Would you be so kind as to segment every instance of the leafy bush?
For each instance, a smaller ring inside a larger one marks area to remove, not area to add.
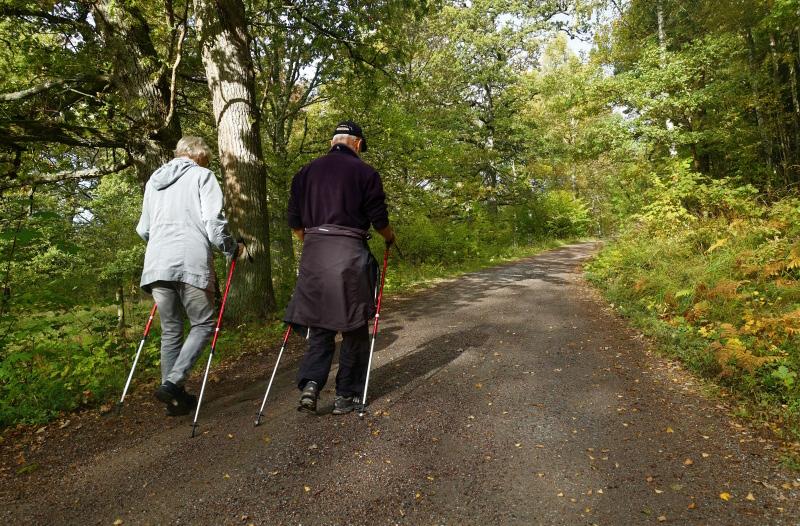
[[[754,200],[752,187],[735,185],[727,180],[710,182],[680,166],[670,177],[671,184],[658,186],[660,194],[588,268],[588,276],[606,291],[610,300],[702,375],[708,376],[767,407],[787,406],[793,434],[800,434],[800,383],[795,380],[800,370],[800,242],[797,235],[800,203],[797,199],[785,199],[768,206]]]

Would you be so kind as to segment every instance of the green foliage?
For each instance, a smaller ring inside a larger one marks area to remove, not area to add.
[[[800,365],[800,247],[797,240],[797,222],[800,206],[798,199],[785,199],[770,205],[760,204],[753,198],[754,188],[724,180],[712,180],[691,172],[680,162],[663,180],[670,184],[655,183],[653,203],[589,266],[589,277],[605,290],[612,302],[700,374],[710,377],[752,400],[765,411],[786,420],[788,433],[800,434],[800,390],[796,380]],[[783,406],[788,408],[784,413],[774,410]]]

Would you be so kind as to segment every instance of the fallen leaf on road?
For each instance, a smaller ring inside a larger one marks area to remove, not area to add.
[[[666,433],[674,433],[674,431],[671,427],[667,427],[666,429]]]
[[[746,500],[750,501],[754,501],[756,500],[752,492],[748,492],[747,497],[746,495]]]
[[[682,463],[686,466],[690,466],[694,463],[692,459],[688,458]]]
[[[224,474],[223,478],[226,479],[230,479],[230,475],[226,473],[227,474]]]
[[[114,526],[119,526],[123,524],[123,520],[119,518],[117,518],[113,523]]]
[[[731,495],[730,494],[726,492],[723,492],[719,494],[719,496],[720,498],[725,501],[729,501],[731,497]]]
[[[311,488],[310,486],[306,485],[304,485],[303,488],[305,492],[310,492]]]
[[[704,452],[702,453],[701,454],[703,458],[707,458],[711,455],[709,454]]]
[[[662,494],[663,492],[663,490],[656,489],[654,490],[656,494]]]
[[[476,383],[475,385],[476,389],[480,389],[482,388],[482,384],[480,383]]]
[[[687,507],[687,509],[694,510],[692,509],[696,509],[697,506],[695,502],[691,502]]]
[[[562,497],[564,496],[563,492],[561,492],[557,494],[558,497]]]

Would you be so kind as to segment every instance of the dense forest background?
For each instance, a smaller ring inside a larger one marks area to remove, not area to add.
[[[795,0],[638,0],[442,1],[102,0],[73,2],[1,0],[0,11],[0,425],[44,421],[66,409],[102,403],[119,388],[151,300],[137,288],[145,246],[135,234],[145,180],[170,154],[181,134],[201,135],[217,148],[213,167],[224,187],[232,231],[246,240],[256,260],[236,271],[225,348],[262,348],[292,290],[298,252],[285,221],[288,184],[299,167],[326,150],[333,126],[345,117],[361,123],[371,145],[365,159],[381,172],[404,255],[388,278],[393,288],[526,253],[553,240],[593,236],[610,241],[588,272],[616,306],[702,375],[712,377],[750,400],[749,410],[768,414],[778,429],[798,434],[800,344],[800,88],[800,7]],[[157,363],[157,336],[147,345],[145,365]]]

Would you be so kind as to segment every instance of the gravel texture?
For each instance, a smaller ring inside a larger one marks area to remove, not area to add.
[[[488,524],[552,525],[714,524],[727,525],[800,524],[799,481],[779,464],[779,444],[734,420],[724,403],[701,395],[701,385],[675,364],[651,353],[645,340],[618,318],[581,276],[581,265],[598,247],[590,243],[569,246],[511,264],[479,272],[385,302],[370,388],[370,415],[332,416],[333,381],[324,389],[318,416],[296,412],[298,394],[293,379],[305,341],[293,336],[275,382],[262,427],[252,426],[279,345],[214,371],[201,414],[198,438],[190,439],[190,418],[167,419],[145,385],[138,385],[122,416],[86,412],[35,430],[5,432],[0,449],[0,524],[224,524],[295,525]]]

